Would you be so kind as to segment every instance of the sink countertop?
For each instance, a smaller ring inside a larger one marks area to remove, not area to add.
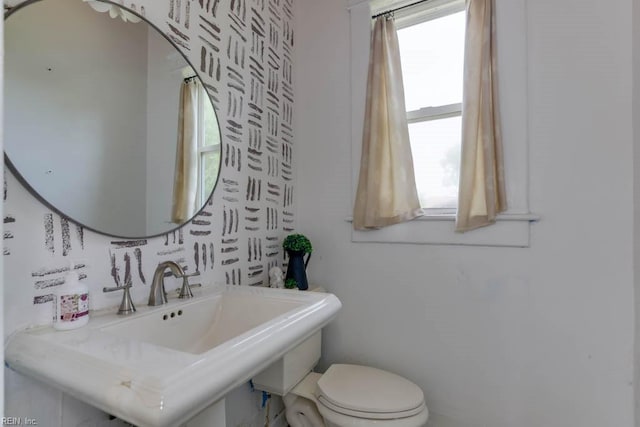
[[[10,336],[5,346],[5,361],[11,369],[50,384],[75,397],[102,410],[139,426],[174,426],[186,421],[208,406],[223,398],[229,391],[248,380],[327,324],[337,313],[342,304],[333,294],[235,286],[211,286],[201,290],[195,298],[188,300],[170,299],[169,303],[158,307],[141,306],[135,314],[125,317],[117,316],[114,311],[94,313],[87,326],[72,331],[57,331],[50,327],[41,327],[17,332]],[[104,331],[103,328],[153,314],[160,315],[210,300],[212,304],[225,293],[283,299],[302,303],[301,305],[200,354],[193,354],[123,337]]]

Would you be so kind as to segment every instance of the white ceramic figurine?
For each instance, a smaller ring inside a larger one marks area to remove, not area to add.
[[[269,275],[270,281],[269,283],[271,288],[283,288],[284,286],[284,275],[283,270],[276,266],[272,267],[269,271]]]

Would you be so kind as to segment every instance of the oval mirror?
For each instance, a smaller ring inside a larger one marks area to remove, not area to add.
[[[5,71],[4,146],[6,163],[19,180],[38,198],[57,212],[90,229],[108,235],[127,238],[151,237],[170,231],[189,221],[204,205],[213,191],[220,167],[220,131],[211,101],[199,78],[184,56],[154,26],[117,5],[107,2],[72,0],[38,0],[10,10],[5,20]]]

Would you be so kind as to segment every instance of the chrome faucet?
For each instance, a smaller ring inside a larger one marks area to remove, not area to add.
[[[167,268],[169,268],[175,277],[184,277],[184,271],[180,265],[173,261],[165,261],[158,265],[155,271],[151,286],[148,304],[150,306],[155,306],[165,304],[167,303],[167,295],[164,283],[164,273]]]

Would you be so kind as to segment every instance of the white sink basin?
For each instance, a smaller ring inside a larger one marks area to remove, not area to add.
[[[306,303],[298,298],[286,298],[281,294],[268,296],[263,293],[224,292],[205,299],[195,299],[188,303],[129,319],[101,328],[103,332],[180,351],[196,354],[201,354],[233,338],[241,335],[284,314],[303,307]]]
[[[46,382],[90,404],[139,426],[178,426],[222,398],[232,389],[248,380],[325,326],[336,314],[342,305],[333,294],[281,290],[277,289],[221,286],[203,290],[200,295],[189,301],[173,300],[161,307],[140,307],[137,314],[124,318],[111,313],[93,316],[88,326],[74,331],[56,331],[49,327],[20,331],[9,338],[5,349],[5,360],[11,369]]]

